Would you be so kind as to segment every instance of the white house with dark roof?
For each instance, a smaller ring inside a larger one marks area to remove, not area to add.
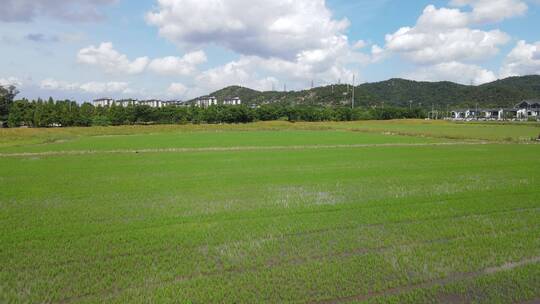
[[[531,118],[540,119],[540,101],[536,100],[526,100],[528,101],[523,101],[512,108],[488,109],[463,109],[453,110],[451,113],[451,119],[456,120],[474,120],[478,119],[483,120],[495,120],[514,119],[525,120]]]

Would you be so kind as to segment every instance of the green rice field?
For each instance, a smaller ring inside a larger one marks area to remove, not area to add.
[[[540,134],[540,124],[451,123],[453,122],[405,121],[334,123],[298,123],[278,122],[231,125],[144,126],[96,128],[36,129],[0,129],[0,303],[536,303],[540,302],[540,144],[535,140]]]

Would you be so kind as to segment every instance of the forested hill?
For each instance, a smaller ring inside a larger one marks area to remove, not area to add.
[[[463,85],[450,82],[421,82],[402,79],[392,79],[380,82],[362,84],[356,87],[355,96],[356,105],[367,106],[394,105],[392,106],[409,106],[411,101],[414,106],[430,107],[434,105],[439,108],[448,105],[454,107],[472,107],[478,105],[484,107],[494,106],[499,107],[512,106],[524,99],[540,99],[540,75],[533,76],[513,77],[478,86]],[[225,98],[238,96],[247,104],[275,103],[325,105],[350,104],[352,91],[351,87],[347,85],[332,85],[303,91],[287,92],[270,91],[262,92],[237,86],[227,87],[209,95],[217,97],[220,101]]]

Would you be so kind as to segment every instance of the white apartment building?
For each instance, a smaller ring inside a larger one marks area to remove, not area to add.
[[[124,107],[141,105],[139,106],[149,106],[153,108],[160,108],[168,106],[181,106],[186,104],[182,101],[176,100],[167,101],[157,100],[143,100],[127,99],[115,100],[111,98],[100,98],[102,99],[97,99],[92,102],[95,107],[109,107],[113,105]]]
[[[242,103],[241,99],[239,97],[236,97],[232,98],[226,98],[223,103],[225,105],[241,105]]]
[[[100,107],[112,106],[114,103],[115,102],[114,99],[110,98],[101,98],[93,101],[93,105],[96,107],[102,106]]]
[[[217,98],[213,96],[206,96],[199,98],[196,102],[196,106],[199,107],[207,107],[215,105],[219,104],[218,103]]]

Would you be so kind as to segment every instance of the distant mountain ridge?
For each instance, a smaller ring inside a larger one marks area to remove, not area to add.
[[[540,99],[540,75],[533,75],[529,76],[512,77],[477,86],[464,85],[446,81],[440,82],[429,82],[417,81],[395,78],[380,82],[362,84],[355,87],[355,103],[359,106],[371,107],[385,105],[407,107],[412,105],[428,108],[432,106],[440,107],[473,107],[477,105],[484,107],[505,107],[512,106],[523,100],[532,99]],[[219,101],[231,97],[240,97],[245,104],[279,103],[328,106],[335,105],[350,105],[351,101],[352,87],[346,84],[318,87],[308,90],[286,92],[272,91],[263,92],[238,86],[230,86],[208,95],[218,97]]]

